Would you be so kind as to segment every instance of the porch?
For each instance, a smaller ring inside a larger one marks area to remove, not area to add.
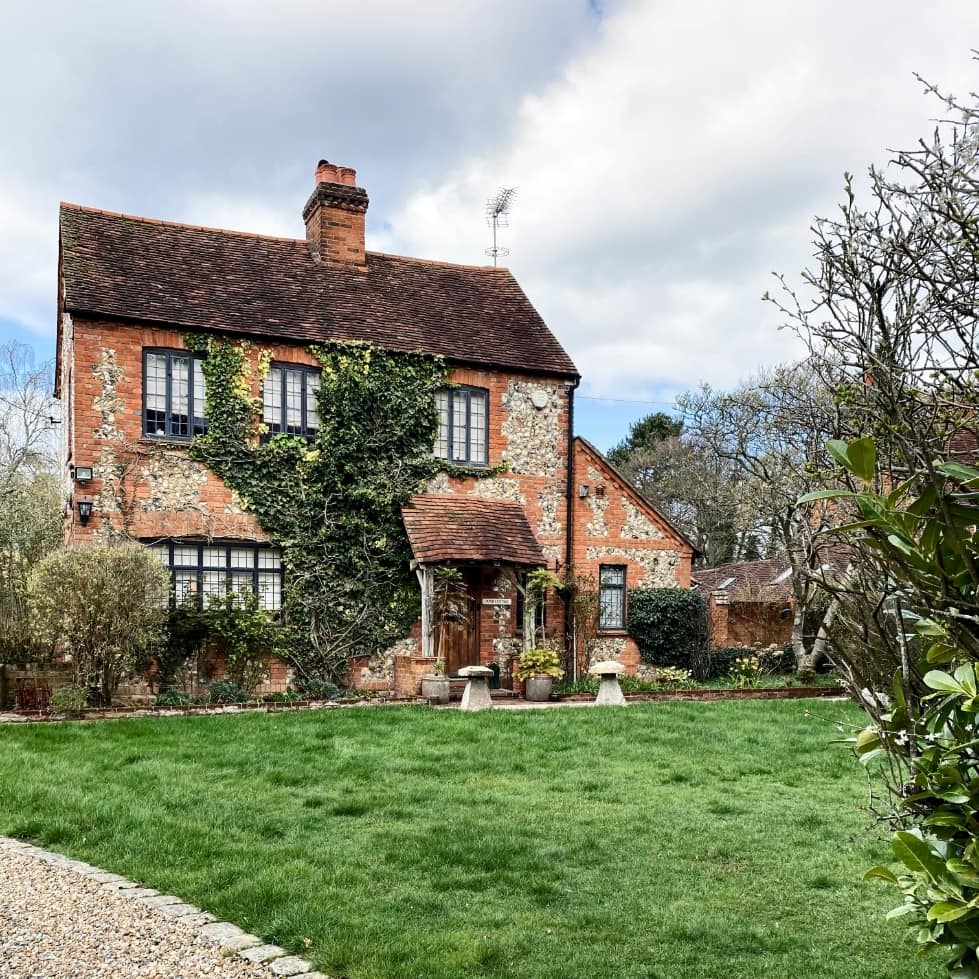
[[[492,669],[491,689],[513,691],[512,663],[524,647],[533,644],[537,624],[532,606],[526,601],[526,576],[529,571],[546,566],[545,558],[522,508],[514,502],[442,496],[418,496],[402,512],[413,554],[412,567],[418,578],[421,594],[420,653],[395,658],[395,689],[406,696],[417,693],[422,676],[441,670],[454,679],[465,666],[482,665]],[[551,613],[551,622],[563,630],[563,615],[557,606]],[[456,685],[461,689],[465,682],[460,676]]]

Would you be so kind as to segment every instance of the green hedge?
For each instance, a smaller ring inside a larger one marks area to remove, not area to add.
[[[643,662],[658,666],[670,666],[691,670],[697,680],[705,679],[708,665],[707,654],[707,611],[705,599],[697,592],[675,588],[636,588],[629,591],[628,631],[637,643]]]

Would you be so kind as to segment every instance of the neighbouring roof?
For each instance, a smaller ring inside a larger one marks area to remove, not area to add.
[[[543,566],[546,562],[540,546],[521,506],[513,502],[435,495],[421,495],[413,498],[408,506],[403,509],[403,518],[415,559],[420,565],[447,562],[481,562],[498,561],[510,564]]]
[[[786,559],[772,559],[728,564],[708,569],[696,569],[691,576],[692,582],[697,589],[705,594],[718,590],[725,590],[734,600],[747,601],[780,602],[792,597],[792,586],[790,565]]]
[[[389,350],[438,354],[452,361],[578,378],[577,369],[507,269],[456,265],[368,252],[365,270],[313,260],[306,239],[274,238],[115,214],[62,203],[60,218],[64,311],[297,342],[321,342],[335,339],[368,341]]]

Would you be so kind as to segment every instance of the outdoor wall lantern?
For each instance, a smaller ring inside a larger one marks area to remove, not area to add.
[[[93,478],[93,468],[90,466],[73,466],[73,477],[77,482],[84,483],[90,482]]]
[[[78,506],[79,519],[82,526],[86,526],[88,523],[92,513],[93,505],[93,501],[89,499],[79,499],[77,504]]]
[[[588,497],[589,491],[589,486],[586,484],[580,484],[578,489],[578,493],[579,497],[583,499]]]

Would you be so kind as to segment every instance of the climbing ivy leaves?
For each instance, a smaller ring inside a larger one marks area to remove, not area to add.
[[[281,647],[302,674],[344,681],[350,659],[382,650],[404,635],[418,614],[418,591],[409,568],[410,550],[401,518],[401,507],[445,464],[431,455],[436,432],[435,391],[447,382],[445,362],[429,355],[385,352],[362,342],[334,342],[309,348],[322,369],[318,398],[319,427],[314,439],[280,434],[265,440],[256,389],[269,368],[269,354],[243,341],[213,336],[187,337],[188,346],[204,355],[203,370],[207,385],[208,432],[194,439],[190,452],[233,489],[282,552],[286,571],[285,620]]]

